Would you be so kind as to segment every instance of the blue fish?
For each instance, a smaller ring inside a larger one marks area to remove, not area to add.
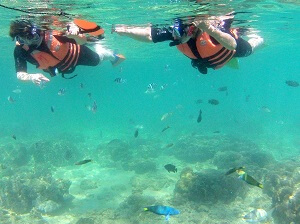
[[[144,211],[150,211],[156,214],[161,215],[165,215],[166,217],[166,219],[168,222],[170,215],[176,215],[181,213],[176,209],[168,206],[164,206],[158,205],[156,206],[152,206],[146,207],[145,206]]]

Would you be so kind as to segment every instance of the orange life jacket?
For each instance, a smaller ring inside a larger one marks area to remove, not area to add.
[[[47,70],[51,69],[56,68],[62,73],[67,72],[67,70],[75,67],[77,63],[80,51],[80,45],[73,43],[68,42],[62,43],[55,37],[56,31],[46,31],[44,35],[44,39],[43,41],[47,44],[48,48],[51,53],[45,52],[38,50],[34,50],[30,53],[33,58],[38,62],[38,68],[40,69]],[[27,51],[29,50],[29,45],[23,45],[23,49]],[[49,74],[54,75],[53,73]]]
[[[204,32],[196,38],[196,49],[193,51],[189,45],[189,42],[183,44],[177,45],[177,48],[184,54],[188,57],[192,59],[203,59],[203,60],[207,66],[216,69],[223,67],[233,56],[235,52],[235,50],[229,50],[224,47],[220,44],[214,44],[210,37],[208,33]]]

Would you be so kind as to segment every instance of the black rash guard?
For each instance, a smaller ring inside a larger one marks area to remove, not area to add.
[[[37,67],[39,66],[38,62],[34,59],[30,53],[34,50],[37,50],[51,54],[51,53],[48,47],[44,41],[37,48],[34,46],[30,46],[28,51],[22,48],[22,45],[17,45],[14,50],[14,55],[16,72],[27,72],[27,62],[36,66]],[[81,45],[80,49],[80,53],[78,58],[77,65],[95,66],[99,64],[100,60],[99,55],[87,47],[88,46]],[[54,36],[62,43],[68,42],[72,43],[76,43],[77,42],[73,39],[68,38],[63,36]],[[73,69],[72,72],[74,71]]]
[[[151,31],[152,41],[155,43],[159,42],[168,41],[174,41],[174,39],[172,35],[172,28],[153,28],[152,26]],[[252,52],[252,48],[250,44],[245,40],[239,37],[237,39],[235,38],[237,45],[235,51],[236,49],[236,51],[233,57],[244,57],[249,56]],[[219,44],[212,36],[211,38],[213,43],[218,44]],[[190,39],[191,42],[195,42],[195,47],[196,45],[196,39]],[[229,32],[225,32],[230,34],[232,34]]]

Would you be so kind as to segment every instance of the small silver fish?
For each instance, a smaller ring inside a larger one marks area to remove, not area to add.
[[[154,83],[150,83],[149,85],[148,83],[147,89],[145,93],[149,94],[157,92],[155,90],[157,86],[158,85]]]
[[[136,125],[135,128],[138,129],[143,129],[145,127],[142,125]]]
[[[160,86],[160,90],[162,91],[166,89],[168,85],[169,84],[164,84]]]
[[[21,89],[15,89],[11,92],[18,94],[20,94],[22,92]]]
[[[55,111],[53,106],[51,106],[50,109],[53,114],[54,112]]]
[[[96,101],[94,101],[92,106],[91,109],[92,112],[95,113],[97,112],[97,105]]]
[[[7,98],[10,103],[14,103],[15,101],[11,96],[7,96],[9,97]]]
[[[272,111],[266,106],[262,106],[261,109],[263,112],[270,113]]]
[[[120,77],[117,78],[113,81],[120,84],[123,84],[127,82],[127,80]]]
[[[64,88],[61,88],[60,90],[59,88],[58,95],[61,96],[65,95],[66,90]]]
[[[83,89],[84,88],[84,84],[82,83],[80,83],[80,88]]]
[[[172,116],[173,112],[170,112],[163,114],[161,118],[161,121],[165,120],[171,116]]]
[[[246,222],[251,223],[258,223],[266,221],[268,217],[268,213],[263,209],[255,209],[250,212],[251,213],[246,214],[243,218]]]

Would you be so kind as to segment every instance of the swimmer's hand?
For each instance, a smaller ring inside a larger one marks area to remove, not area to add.
[[[40,73],[36,73],[34,74],[30,74],[31,76],[31,81],[35,84],[40,86],[40,85],[50,81],[50,79],[49,79],[42,74]]]
[[[42,74],[40,73],[36,73],[30,74],[26,72],[17,72],[17,77],[19,80],[26,81],[32,81],[34,84],[39,85],[43,84],[50,81],[49,79]]]
[[[75,36],[80,34],[80,30],[78,26],[72,22],[73,23],[69,23],[67,26],[66,36],[67,35],[75,35]]]
[[[192,24],[193,25],[196,27],[205,31],[208,29],[211,24],[208,20],[195,20],[197,21],[193,21]]]

